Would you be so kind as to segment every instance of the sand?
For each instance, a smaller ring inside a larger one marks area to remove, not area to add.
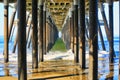
[[[28,76],[28,80],[88,80],[88,69],[83,70],[80,68],[80,64],[78,64],[74,63],[74,55],[71,50],[66,51],[68,52],[61,52],[57,51],[53,52],[50,52],[45,55],[44,56],[45,61],[39,64],[40,66],[37,70],[33,70],[31,64],[32,66],[32,54],[30,53],[27,54],[27,62],[28,72],[27,70]],[[98,69],[99,75],[98,73],[100,80],[104,80],[106,77],[111,78],[111,76],[117,76],[118,78],[118,64],[117,62],[115,66],[114,64],[114,69],[113,66],[109,66],[109,57],[108,52],[104,51],[99,51],[99,55],[98,53],[99,58],[99,62],[98,66],[99,70]],[[6,67],[4,63],[3,62],[3,55],[0,55],[0,75],[2,75],[2,77],[0,77],[0,80],[17,80],[17,72],[18,74],[17,67],[17,55],[15,54],[10,54],[10,61],[7,65]],[[86,61],[87,59],[86,66],[88,67],[89,52],[87,50],[86,53]],[[6,74],[4,73],[8,72],[10,76],[5,76]],[[111,73],[111,69],[115,71],[114,72],[112,71]]]
[[[19,80],[15,77],[9,76],[3,76],[5,77],[0,77],[0,80]]]

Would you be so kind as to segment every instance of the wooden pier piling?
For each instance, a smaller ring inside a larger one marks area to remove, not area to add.
[[[71,19],[71,23],[72,25],[71,24],[72,30],[72,50],[74,54],[74,10],[72,6],[71,16],[72,14]]]
[[[39,28],[38,32],[39,36],[38,35],[39,43],[39,48],[38,46],[39,50],[39,62],[43,62],[44,61],[43,56],[44,55],[43,50],[43,7],[44,1],[43,0],[39,0],[39,26],[38,30]]]
[[[13,12],[11,17],[9,29],[8,36],[8,40],[10,40],[11,33],[13,28],[14,21],[16,13],[17,4],[16,3],[14,4],[15,8]]]
[[[103,3],[100,3],[100,9],[104,23],[105,30],[107,37],[108,41],[110,41],[110,36],[111,38],[110,34],[110,31],[108,25],[108,24],[105,13]]]
[[[102,46],[103,50],[106,50],[103,37],[100,25],[99,20],[98,21],[98,29],[99,33]]]
[[[78,21],[78,0],[74,0],[74,27],[75,31],[74,29],[75,33],[75,41],[76,45],[75,43],[76,48],[75,51],[76,49],[75,54],[74,56],[76,57],[74,58],[76,63],[80,62],[79,61],[79,34]]]
[[[38,68],[38,28],[37,24],[38,26],[37,17],[37,8],[38,0],[32,0],[32,21],[33,25],[32,32],[32,67],[35,68],[33,69]]]
[[[17,33],[15,38],[13,48],[12,53],[15,53],[17,44],[18,42],[18,33]],[[17,27],[18,27],[18,26],[17,25]]]
[[[89,79],[90,80],[98,80],[98,0],[89,0],[89,32],[90,36],[89,43],[89,77],[88,75]]]
[[[79,28],[80,32],[80,54],[79,52],[80,56],[80,65],[82,69],[85,69],[86,60],[85,55],[85,0],[79,0],[80,2],[80,30]]]
[[[8,7],[9,1],[8,0],[4,0],[4,61],[5,63],[9,62],[9,50],[8,46],[9,46],[8,33],[8,22],[9,24],[8,19],[9,21],[8,16],[9,11]]]
[[[13,37],[15,29],[15,26],[13,26],[13,28],[11,32],[11,35],[9,41],[11,41]]]
[[[32,40],[32,32],[31,32],[29,41],[28,42],[28,48],[30,48]]]
[[[114,34],[113,21],[113,0],[108,0],[109,2],[108,1],[109,11],[109,25],[111,40],[110,38],[109,49],[110,59],[110,63],[113,63],[114,61],[114,55],[115,57],[114,48]]]
[[[89,39],[89,33],[88,35],[89,31],[89,23],[87,18],[85,19],[86,23],[85,34],[86,32],[85,36],[86,34],[86,39]]]
[[[26,56],[26,0],[19,0],[17,1],[18,7],[18,37],[19,35],[18,40],[18,80],[27,80],[27,67],[26,63],[27,65]]]
[[[44,50],[43,54],[46,54],[47,50],[46,52],[46,3],[44,3],[44,7],[43,16],[43,36],[44,34],[43,38],[44,36],[43,40],[44,38],[43,42],[43,46],[44,46],[43,50]]]
[[[30,34],[31,28],[33,24],[32,25],[32,20],[30,20],[30,24],[29,24],[26,36],[26,45],[27,45]]]
[[[69,22],[70,24],[69,29],[70,27],[70,49],[72,49],[72,14],[70,10]]]

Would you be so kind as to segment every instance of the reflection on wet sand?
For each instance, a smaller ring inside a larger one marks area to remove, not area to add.
[[[28,76],[28,80],[88,80],[88,68],[87,68],[84,70],[81,69],[79,64],[74,63],[74,61],[70,60],[55,60],[51,61],[48,61],[42,62],[38,65],[40,65],[39,69],[34,69],[33,71],[31,64],[33,63],[28,63],[28,70],[27,68]],[[120,80],[118,79],[119,77],[119,67],[117,59],[116,60],[114,64],[109,64],[109,59],[105,59],[99,58],[98,65],[98,69],[99,75],[98,73],[99,79],[100,80]],[[4,78],[7,76],[9,77],[12,76],[16,77],[15,79],[17,79],[17,68],[17,64],[12,65],[10,62],[10,64],[6,64],[0,63],[0,76],[5,76]],[[1,79],[4,77],[0,77],[0,80],[5,80],[5,79]],[[86,64],[87,66],[89,65],[87,64]],[[14,80],[13,78],[12,80]]]
[[[44,62],[40,64],[42,66],[37,70],[36,74],[35,72],[32,73],[31,71],[31,75],[30,73],[28,78],[31,80],[48,80],[46,79],[55,80],[88,80],[88,69],[82,70],[81,69],[79,64],[76,64],[72,61],[64,61],[58,60],[60,61],[54,61]],[[119,68],[118,67],[118,63],[110,64],[109,65],[109,61],[106,61],[109,59],[105,60],[107,59],[99,59],[99,70],[98,70],[99,72],[98,77],[99,75],[99,80],[119,80],[118,73]]]
[[[48,79],[55,80],[87,80],[87,75],[86,74],[88,73],[84,72],[87,70],[81,70],[79,66],[79,64],[76,64],[72,61],[63,61],[60,60],[56,61],[52,61],[44,62],[40,64],[42,66],[37,70],[38,72],[37,73],[33,72],[31,75],[30,73],[28,78],[32,80],[44,80]]]
[[[17,77],[13,77],[17,75],[16,70],[18,68],[14,68],[17,66],[15,65],[14,65],[7,63],[0,63],[0,80],[17,80]]]
[[[5,64],[5,70],[4,68],[5,76],[9,76],[9,73],[8,64]]]

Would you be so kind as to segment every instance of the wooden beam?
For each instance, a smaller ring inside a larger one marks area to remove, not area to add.
[[[43,0],[40,0],[41,5],[40,3],[39,8],[39,26],[38,30],[39,28],[38,32],[39,36],[39,41],[38,39],[39,43],[39,48],[38,46],[39,50],[39,62],[43,62],[44,58],[43,57]]]
[[[8,23],[9,18],[8,20],[8,12],[9,14],[8,10],[9,12],[8,4],[9,4],[8,0],[4,0],[4,61],[6,64],[9,60],[9,56],[7,55],[9,55],[9,51],[8,44],[9,43],[8,36],[8,25],[9,21]]]
[[[66,3],[71,2],[73,2],[73,0],[56,0],[52,1],[50,0],[46,0],[46,2],[52,2],[56,3],[57,2],[61,3],[66,2]]]
[[[8,36],[8,40],[10,40],[11,33],[13,26],[16,13],[16,10],[17,6],[15,2],[14,6],[15,4],[15,9],[12,14],[10,22],[9,30],[8,34],[9,32]]]
[[[74,36],[75,41],[74,46],[75,44],[75,51],[74,54],[75,52],[74,56],[75,62],[78,63],[79,61],[79,34],[78,21],[78,2],[77,4],[78,0],[74,0],[74,6],[73,4],[74,8],[74,27],[75,35],[74,33],[75,38]]]
[[[63,12],[63,13],[69,10],[67,9],[69,8],[62,8],[64,9],[60,8],[49,8],[49,10],[47,11],[54,12],[60,12],[58,13]]]
[[[85,1],[83,0],[79,0],[80,2],[80,10],[79,8],[80,12],[80,65],[82,69],[85,69],[86,62],[86,58],[85,54],[86,56],[85,51]]]
[[[89,6],[90,10],[89,11],[89,22],[90,20],[89,25],[89,32],[90,36],[89,43],[89,77],[88,75],[89,80],[98,80],[98,4],[97,0],[89,0],[90,5]]]
[[[38,34],[37,36],[38,32],[38,27],[37,29],[38,25],[37,27],[38,24],[37,19],[37,9],[38,5],[37,7],[38,1],[39,0],[32,0],[32,21],[33,25],[32,30],[32,65],[33,69],[39,68],[38,67]]]
[[[43,44],[44,49],[43,47],[44,51],[43,54],[46,54],[47,53],[46,46],[46,5],[44,3],[44,5],[43,18],[43,40],[44,38],[43,42],[44,46]]]
[[[18,24],[18,37],[19,35],[18,40],[18,80],[27,80],[27,66],[26,61],[27,63],[26,58],[26,0],[17,0],[18,10],[18,21],[19,19]]]
[[[109,0],[108,4],[109,8],[109,27],[111,39],[110,38],[109,49],[110,53],[109,51],[110,55],[110,58],[109,56],[110,60],[110,63],[113,63],[114,61],[114,55],[115,57],[114,48],[114,34],[113,21],[113,0]]]

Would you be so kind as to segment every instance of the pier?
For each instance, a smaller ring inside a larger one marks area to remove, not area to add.
[[[114,76],[114,75],[119,77],[115,80],[120,80],[120,59],[118,55],[117,57],[115,53],[114,38],[114,14],[113,16],[114,11],[113,7],[115,2],[119,2],[119,13],[115,13],[119,15],[119,23],[120,21],[120,0],[0,0],[0,2],[4,4],[4,41],[4,45],[3,52],[4,62],[0,61],[0,66],[4,66],[4,74],[2,77],[0,74],[0,80],[10,79],[13,80],[48,80],[46,79],[55,80],[97,80],[101,79],[110,80],[114,80]],[[66,53],[54,52],[50,52],[50,51],[56,43],[59,38],[59,32],[61,32],[61,41],[62,39],[67,49]],[[15,35],[16,35],[14,40],[12,52],[10,55],[9,46],[9,42],[14,33]],[[106,48],[105,44],[105,40],[103,35],[106,35],[107,42],[108,40],[109,49]],[[108,14],[105,13],[104,5],[106,2],[108,5]],[[11,59],[12,54],[16,54],[17,55],[12,57],[16,57],[16,63],[12,62]],[[12,7],[13,11],[10,17],[9,15],[9,7]],[[98,9],[99,9],[102,17],[102,20],[99,19]],[[31,56],[29,56],[27,49],[31,49]],[[105,29],[105,34],[102,32],[101,26]],[[14,75],[11,75],[9,70],[13,71]],[[15,34],[14,31],[17,27],[17,33]],[[119,41],[119,54],[120,52],[120,40]],[[99,42],[101,44],[102,49],[100,50]],[[119,25],[119,36],[120,34],[120,22]],[[97,40],[99,35],[100,40],[101,41]],[[105,76],[104,74],[107,70],[107,74]],[[66,56],[70,56],[70,58],[66,58]],[[99,55],[105,56],[104,58]],[[32,61],[28,61],[28,57],[30,60]],[[106,19],[109,15],[108,20]],[[118,73],[118,75],[113,73]],[[120,35],[119,38],[120,39]]]

